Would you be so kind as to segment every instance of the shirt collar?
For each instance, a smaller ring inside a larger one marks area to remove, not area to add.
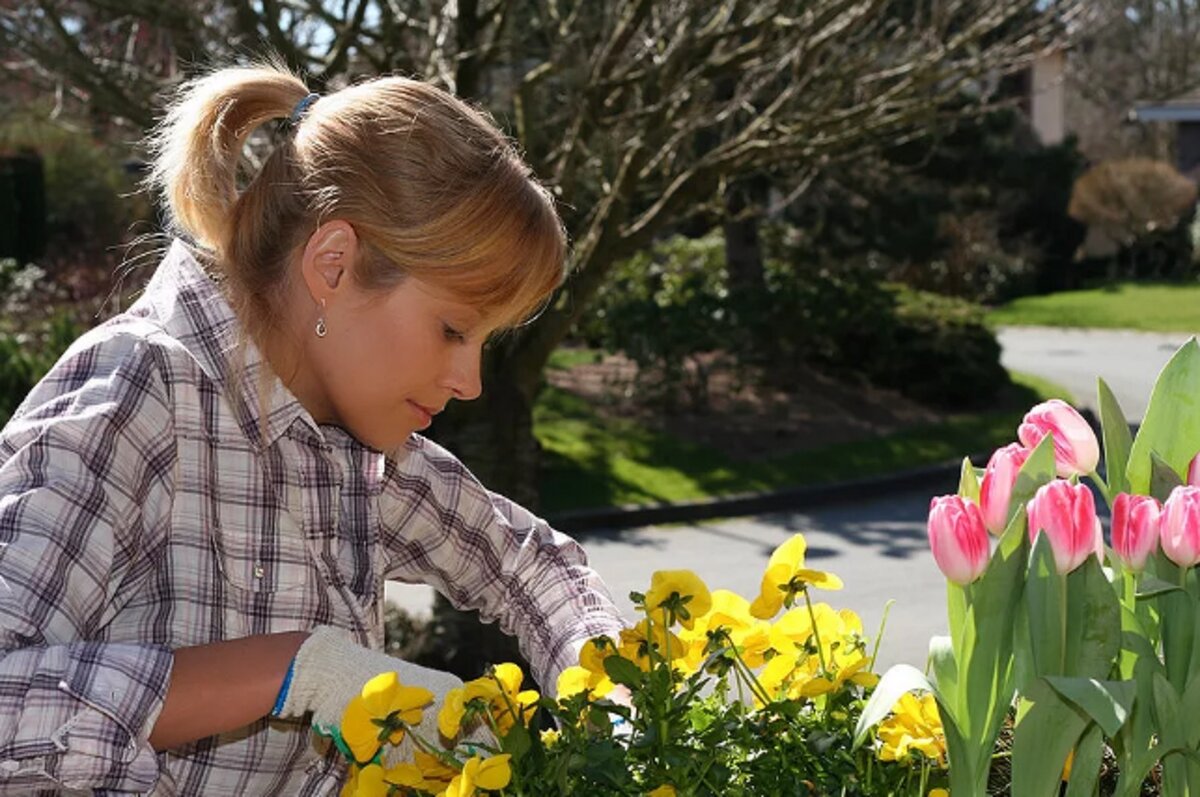
[[[208,377],[222,387],[237,421],[249,441],[269,447],[299,418],[325,443],[321,428],[271,369],[254,343],[248,338],[220,287],[196,256],[182,240],[175,239],[151,279],[143,295],[130,310],[131,314],[150,315],[188,350]],[[260,434],[265,416],[265,437]]]

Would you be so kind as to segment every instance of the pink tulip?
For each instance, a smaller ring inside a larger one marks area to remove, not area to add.
[[[1018,430],[1018,438],[1025,447],[1032,449],[1049,433],[1053,435],[1057,476],[1066,478],[1072,475],[1090,474],[1095,471],[1099,461],[1099,445],[1096,435],[1088,424],[1074,408],[1059,399],[1052,399],[1035,406],[1026,414]]]
[[[1147,558],[1156,550],[1160,536],[1160,525],[1162,509],[1153,497],[1120,493],[1114,499],[1112,509],[1112,538],[1114,553],[1131,571],[1140,572],[1144,569]]]
[[[1187,485],[1200,487],[1200,452],[1190,461],[1187,473]]]
[[[1187,568],[1200,563],[1200,487],[1190,486],[1179,486],[1172,491],[1163,508],[1161,527],[1161,541],[1164,552],[1169,559],[1180,567]]]
[[[980,504],[986,528],[993,534],[998,535],[1002,534],[1008,525],[1012,490],[1019,471],[1032,451],[1014,442],[995,451],[989,460],[981,483]]]
[[[1027,505],[1028,529],[1031,540],[1036,542],[1038,531],[1046,534],[1053,552],[1057,573],[1064,574],[1071,572],[1084,562],[1090,553],[1102,558],[1103,548],[1102,535],[1092,494],[1086,486],[1072,484],[1064,480],[1054,480],[1040,488]]]
[[[928,523],[928,536],[934,559],[948,580],[964,585],[975,581],[986,569],[989,557],[989,539],[979,507],[972,502],[957,495],[934,497],[931,502]]]

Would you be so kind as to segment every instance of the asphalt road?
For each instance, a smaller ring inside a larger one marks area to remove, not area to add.
[[[923,667],[930,635],[946,633],[943,579],[928,551],[924,525],[930,497],[955,490],[953,481],[836,506],[689,525],[664,526],[591,534],[579,538],[623,611],[633,618],[630,590],[645,591],[653,570],[691,568],[713,588],[728,588],[752,599],[772,549],[798,531],[807,535],[811,565],[837,573],[846,584],[844,591],[820,596],[836,608],[851,608],[863,618],[865,633],[874,638],[887,601],[894,600],[877,661],[881,668],[900,661]],[[999,333],[1005,366],[1045,377],[1070,388],[1083,406],[1095,407],[1095,376],[1102,375],[1111,386],[1131,422],[1139,420],[1158,372],[1187,336],[1104,331],[1009,328]],[[427,614],[432,601],[430,588],[389,585],[388,597],[414,613]]]
[[[1113,391],[1130,422],[1138,422],[1143,417],[1154,381],[1173,353],[1191,336],[1187,333],[1146,333],[1129,331],[1065,329],[1024,327],[1001,329],[998,335],[1002,348],[1002,364],[1007,368],[1039,375],[1057,382],[1071,391],[1081,406],[1097,411],[1096,378],[1103,377]]]

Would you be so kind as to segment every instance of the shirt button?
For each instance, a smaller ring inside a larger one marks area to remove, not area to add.
[[[253,574],[256,579],[260,579],[264,577],[265,570],[261,563],[255,563],[253,570]]]

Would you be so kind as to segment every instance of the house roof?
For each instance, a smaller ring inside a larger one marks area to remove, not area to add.
[[[1168,100],[1159,102],[1144,102],[1136,104],[1130,112],[1130,118],[1139,121],[1200,121],[1200,85],[1189,91]]]

